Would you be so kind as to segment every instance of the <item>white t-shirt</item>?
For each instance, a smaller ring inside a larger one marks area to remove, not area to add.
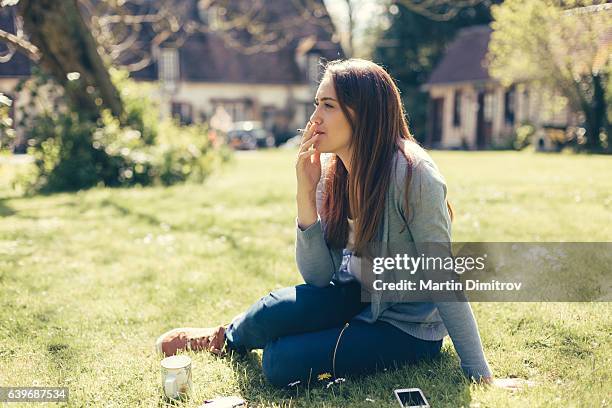
[[[360,277],[360,258],[351,254],[350,261],[348,267],[348,272],[352,275],[356,277]],[[348,236],[347,249],[352,252],[354,247],[354,235],[355,237],[354,228],[354,220],[348,218]]]
[[[348,235],[347,249],[348,249],[352,250],[354,245],[354,220],[347,218],[348,222],[348,226],[349,230]]]

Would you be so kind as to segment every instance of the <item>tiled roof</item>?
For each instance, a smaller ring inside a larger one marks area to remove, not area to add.
[[[226,46],[221,38],[212,34],[200,34],[189,38],[179,50],[180,58],[180,79],[190,81],[247,83],[307,83],[307,77],[297,64],[295,56],[298,38],[279,51],[267,53],[245,54]],[[328,59],[335,59],[342,56],[339,45],[331,43],[332,47],[320,50],[321,54]]]
[[[277,51],[252,54],[245,54],[227,46],[221,38],[214,33],[197,35],[189,38],[180,50],[180,68],[182,80],[214,82],[255,83],[308,83],[308,78],[304,69],[299,67],[296,58],[296,54],[317,50],[325,59],[336,59],[343,56],[340,45],[331,41],[334,27],[328,14],[325,12],[312,21],[302,21],[291,29],[290,35],[294,37],[286,46]],[[268,23],[275,24],[300,16],[294,2],[283,0],[267,0],[264,20]],[[320,6],[325,10],[323,0],[311,0],[311,6]]]
[[[199,82],[264,83],[278,84],[299,83],[307,83],[307,76],[305,70],[300,68],[296,60],[296,52],[309,51],[298,48],[305,38],[314,38],[314,42],[309,42],[308,48],[319,52],[322,57],[329,60],[344,57],[339,44],[332,41],[333,24],[328,14],[324,14],[317,17],[315,21],[307,21],[292,28],[293,39],[282,49],[272,52],[264,52],[248,55],[226,45],[219,35],[212,33],[201,33],[193,34],[179,47],[180,73],[181,80]],[[266,11],[273,23],[297,13],[292,2],[284,0],[266,0]],[[0,63],[0,76],[28,75],[30,64],[26,57],[16,53],[8,63]],[[156,80],[158,71],[157,65],[155,61],[139,71],[131,73],[135,79]],[[134,46],[150,48],[151,31],[143,26],[140,37]],[[12,18],[7,18],[5,10],[0,10],[0,27],[12,33]],[[193,7],[187,13],[194,13],[193,18],[197,18],[197,0],[193,0]],[[322,0],[314,0],[314,2],[322,4]],[[124,62],[133,62],[128,58]],[[326,30],[324,26],[332,28]]]
[[[490,79],[485,63],[489,40],[492,31],[490,27],[485,25],[475,26],[465,28],[459,31],[455,39],[450,43],[444,56],[431,75],[427,85],[472,81],[486,81]]]

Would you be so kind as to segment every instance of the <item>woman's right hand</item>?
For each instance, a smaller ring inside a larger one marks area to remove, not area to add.
[[[317,185],[321,176],[321,172],[320,151],[318,151],[316,143],[319,139],[319,135],[313,136],[317,126],[308,122],[301,141],[296,163],[296,171],[298,195],[311,195],[315,193]],[[310,149],[311,145],[315,148]]]
[[[316,205],[316,188],[322,173],[320,158],[320,153],[317,148],[316,143],[319,136],[313,136],[315,131],[315,125],[309,122],[306,127],[301,141],[296,163],[297,187],[297,216],[298,227],[303,230],[316,222],[318,217]],[[311,146],[315,148],[310,150]]]

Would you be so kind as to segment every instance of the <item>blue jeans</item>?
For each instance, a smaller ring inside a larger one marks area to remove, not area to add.
[[[371,324],[352,318],[370,304],[361,302],[360,284],[355,281],[341,284],[332,281],[328,286],[321,288],[306,284],[276,290],[263,297],[249,308],[245,313],[235,318],[225,332],[227,348],[240,353],[263,348],[263,373],[271,384],[282,387],[296,381],[315,384],[320,374],[328,373],[334,378],[363,375],[397,364],[411,363],[436,356],[440,351],[442,341],[427,341],[416,338],[388,323],[379,320]]]

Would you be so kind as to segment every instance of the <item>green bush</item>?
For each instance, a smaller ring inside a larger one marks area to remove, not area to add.
[[[494,150],[498,151],[507,150],[522,150],[533,143],[533,136],[535,133],[535,128],[530,122],[524,122],[511,132],[512,133],[503,134],[497,139],[493,141],[489,147],[489,150]]]
[[[117,187],[139,185],[167,185],[187,181],[201,182],[218,165],[229,158],[230,152],[225,146],[216,148],[209,142],[206,127],[198,125],[180,127],[170,121],[164,121],[159,125],[163,135],[152,144],[146,142],[139,130],[120,126],[118,121],[106,111],[100,123],[81,121],[75,113],[38,116],[30,130],[28,153],[34,157],[36,176],[28,175],[26,190],[43,192],[76,190],[96,186],[106,186]]]
[[[508,134],[509,133],[501,135],[498,140],[491,142],[489,150],[503,151],[506,150],[514,150],[515,148],[514,142],[516,138],[514,133]]]
[[[516,129],[515,133],[514,144],[514,148],[517,150],[521,150],[533,143],[533,136],[536,130],[534,126],[530,123],[524,123]]]
[[[129,79],[128,72],[111,68],[110,72],[112,80],[115,85],[120,91],[122,100],[124,104],[125,116],[125,123],[131,127],[140,131],[145,144],[154,144],[158,133],[159,112],[159,108],[152,100],[142,96],[153,93],[157,90],[154,84],[138,83]]]
[[[104,177],[106,185],[147,185],[156,184],[169,185],[180,182],[189,181],[201,182],[217,165],[230,158],[230,151],[224,145],[216,149],[208,139],[207,127],[200,125],[181,127],[169,120],[161,122],[159,126],[160,132],[154,144],[147,144],[139,131],[131,128],[120,127],[118,120],[106,113],[103,118],[105,124],[95,130],[92,144],[94,149],[102,151],[110,158],[110,165],[106,167],[110,173],[108,177]]]
[[[81,121],[76,113],[65,113],[52,115],[46,114],[38,116],[31,120],[32,127],[28,129],[28,153],[34,158],[35,174],[27,175],[28,185],[22,187],[29,191],[64,191],[90,187],[96,184],[101,176],[100,171],[108,159],[105,154],[92,148],[91,138],[96,126],[93,122]]]
[[[123,124],[107,111],[103,111],[102,117],[95,122],[85,119],[76,112],[69,112],[62,103],[61,94],[55,95],[59,100],[49,101],[49,94],[44,95],[46,104],[53,107],[33,114],[24,115],[25,119],[22,123],[27,133],[28,153],[33,156],[35,166],[32,174],[24,174],[20,180],[21,188],[29,192],[72,191],[97,186],[121,187],[139,185],[167,185],[188,181],[200,182],[220,163],[229,159],[230,151],[225,145],[217,146],[209,142],[207,126],[195,125],[182,127],[170,120],[159,122],[157,109],[137,91],[137,85],[121,76],[118,82],[121,87],[125,110]],[[43,93],[37,91],[33,98],[43,98]]]

